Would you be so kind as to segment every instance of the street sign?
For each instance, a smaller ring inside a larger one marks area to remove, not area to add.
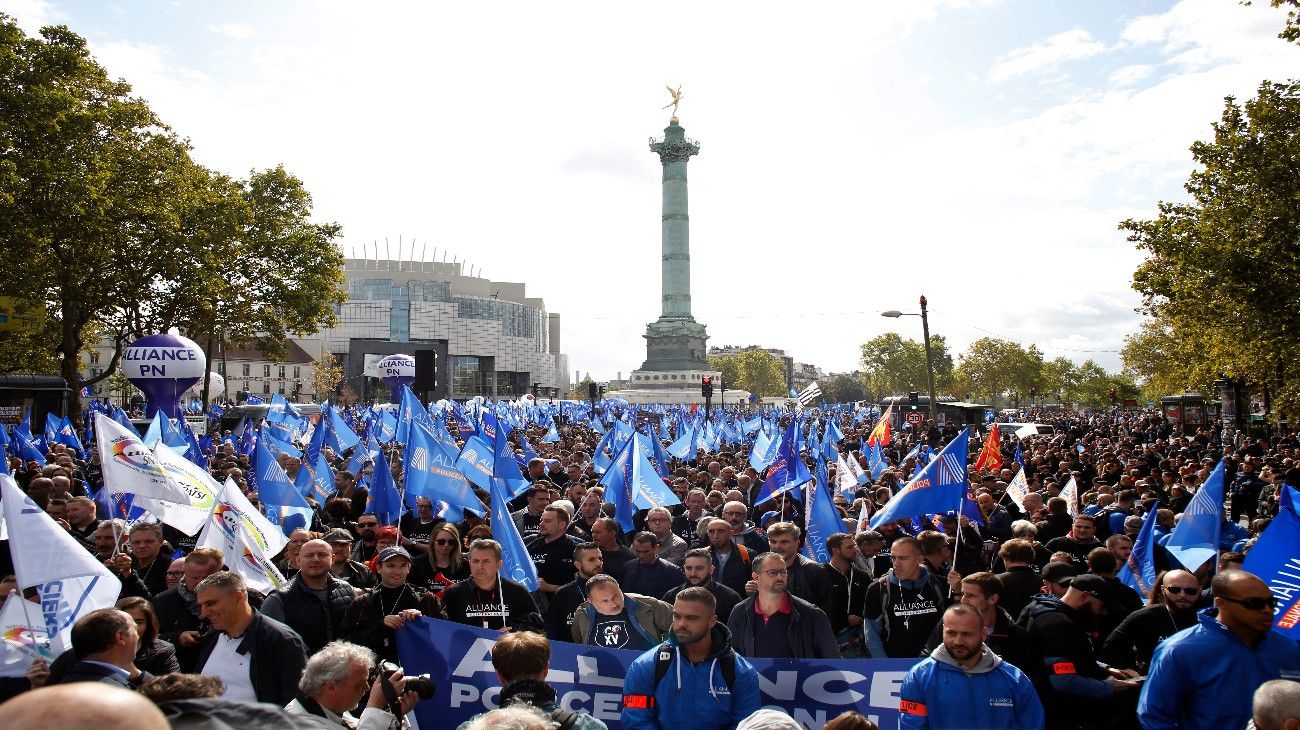
[[[920,411],[914,411],[906,413],[905,418],[908,423],[914,427],[918,427],[924,424],[925,414]]]

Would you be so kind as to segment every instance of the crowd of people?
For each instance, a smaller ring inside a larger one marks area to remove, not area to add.
[[[626,675],[621,722],[626,729],[674,726],[778,728],[791,719],[763,710],[753,659],[916,659],[900,688],[900,728],[1243,728],[1278,729],[1300,725],[1300,645],[1273,630],[1274,597],[1265,582],[1241,569],[1245,555],[1276,513],[1284,484],[1300,484],[1296,437],[1256,438],[1180,427],[1153,413],[1078,415],[1061,412],[1026,414],[1053,432],[1020,440],[1003,433],[998,467],[975,468],[983,443],[972,437],[968,462],[972,510],[865,525],[959,430],[955,424],[902,428],[879,447],[888,468],[867,483],[833,491],[844,529],[826,539],[827,562],[809,558],[804,502],[791,493],[765,499],[765,481],[743,443],[672,464],[665,482],[681,504],[637,511],[631,531],[619,526],[595,464],[601,436],[583,419],[563,419],[555,442],[540,425],[513,431],[536,454],[522,471],[529,484],[512,504],[512,521],[537,569],[537,591],[502,576],[503,553],[489,520],[469,512],[453,524],[425,496],[393,526],[366,510],[371,470],[388,468],[402,482],[400,445],[385,447],[385,457],[351,472],[345,455],[327,451],[338,489],[290,539],[276,563],[288,586],[263,595],[223,568],[222,554],[165,524],[100,519],[93,496],[103,485],[96,454],[84,462],[71,449],[52,443],[46,465],[9,461],[19,487],[123,582],[118,606],[84,615],[73,629],[72,649],[50,663],[36,661],[23,679],[0,680],[0,692],[15,697],[0,714],[23,712],[24,696],[64,690],[77,681],[97,681],[146,696],[174,723],[205,697],[239,709],[269,703],[294,718],[335,727],[398,727],[419,698],[400,674],[375,670],[399,662],[396,634],[421,617],[434,617],[501,632],[492,658],[503,686],[500,709],[471,720],[464,727],[604,727],[600,719],[558,707],[545,679],[551,641],[641,652]],[[1218,556],[1184,567],[1162,544],[1221,459],[1229,486]],[[1147,514],[1155,510],[1157,578],[1147,592],[1119,580]],[[865,446],[874,425],[846,409],[825,411],[843,434],[837,450],[869,472]],[[214,438],[210,474],[248,489],[248,459],[230,442]],[[827,728],[872,728],[865,711],[833,719]],[[1021,469],[1029,492],[1013,500],[1007,489]],[[302,464],[282,454],[280,463],[293,478]]]

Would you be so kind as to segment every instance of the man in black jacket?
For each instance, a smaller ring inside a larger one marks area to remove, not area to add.
[[[786,585],[788,570],[782,557],[776,553],[768,552],[755,557],[752,563],[752,575],[757,587],[757,592],[737,605],[732,611],[727,623],[735,652],[746,657],[839,659],[840,655],[829,620],[821,609],[787,592]]]
[[[264,702],[283,707],[296,697],[298,683],[307,659],[306,646],[296,632],[278,621],[254,612],[248,601],[247,591],[243,579],[235,573],[223,571],[205,578],[196,588],[197,600],[204,619],[210,620],[213,630],[205,638],[196,665],[199,673],[222,678],[226,685],[225,698],[246,701]]]
[[[397,648],[396,632],[412,621],[424,616],[435,618],[445,618],[440,602],[434,593],[422,590],[406,582],[411,569],[412,557],[404,548],[396,546],[386,548],[379,553],[378,566],[381,584],[358,598],[348,606],[339,631],[347,640],[372,650],[384,661],[400,664]]]
[[[330,545],[322,540],[312,540],[303,544],[298,557],[299,572],[290,580],[288,586],[267,596],[261,610],[263,615],[284,623],[298,633],[308,648],[309,654],[319,650],[339,636],[339,629],[348,606],[356,599],[356,592],[350,584],[337,579],[331,574],[332,552]]]
[[[632,541],[632,549],[637,559],[625,565],[623,577],[619,581],[624,591],[653,597],[662,595],[685,579],[681,568],[659,557],[659,545],[655,536],[649,532],[639,532]]]
[[[201,617],[194,590],[202,580],[222,569],[223,557],[221,551],[213,548],[197,548],[184,558],[184,576],[177,586],[164,591],[153,598],[153,603],[159,624],[159,639],[169,642],[176,647],[176,656],[182,672],[194,673],[204,633],[211,627]]]
[[[802,535],[799,526],[789,522],[776,522],[767,527],[767,538],[772,552],[782,556],[788,571],[787,588],[790,593],[818,607],[827,607],[831,605],[831,580],[820,564],[799,554],[799,548]]]
[[[139,637],[134,621],[130,615],[115,608],[105,608],[89,612],[76,621],[71,631],[72,649],[75,655],[81,658],[60,680],[60,684],[82,681],[101,682],[129,689],[137,684],[134,675],[149,679],[135,668],[133,663],[137,649]]]
[[[985,645],[1004,661],[1020,669],[1035,682],[1040,681],[1042,674],[1041,660],[1031,647],[1027,630],[1016,623],[1014,618],[1000,606],[1004,588],[998,576],[990,572],[977,572],[963,578],[960,587],[960,602],[976,609],[983,623]],[[944,642],[942,621],[936,627],[924,650],[927,655]]]
[[[571,627],[574,613],[580,605],[586,601],[585,586],[586,581],[593,576],[603,572],[603,557],[601,547],[592,541],[579,544],[574,550],[573,563],[576,570],[574,579],[559,587],[552,596],[546,611],[546,634],[551,640],[572,641]]]
[[[1105,640],[1102,652],[1104,658],[1111,666],[1133,669],[1146,675],[1156,646],[1171,635],[1197,623],[1197,600],[1200,594],[1200,587],[1194,575],[1184,570],[1172,570],[1162,575],[1153,590],[1154,594],[1152,603],[1133,612],[1123,619]]]
[[[726,520],[714,519],[707,526],[706,533],[711,561],[714,567],[713,575],[715,580],[735,592],[740,596],[746,595],[746,585],[751,579],[751,561],[753,556],[745,545],[732,542],[732,527]],[[720,617],[724,622],[726,617]]]
[[[1033,565],[1035,550],[1032,542],[1020,538],[1016,538],[1001,544],[998,553],[1007,571],[997,575],[1003,588],[999,603],[1000,608],[1004,610],[1014,618],[1019,616],[1020,612],[1034,597],[1042,592],[1043,579]]]
[[[739,594],[714,579],[714,566],[711,560],[710,551],[705,548],[693,548],[687,552],[683,565],[685,579],[684,583],[671,589],[663,595],[661,600],[670,604],[674,603],[677,595],[686,588],[699,587],[706,589],[714,596],[716,602],[715,609],[719,622],[725,623],[734,607],[742,600]]]

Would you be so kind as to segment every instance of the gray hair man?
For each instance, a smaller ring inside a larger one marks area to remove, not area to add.
[[[387,709],[388,703],[382,685],[384,680],[378,676],[372,683],[370,678],[377,656],[371,649],[343,641],[332,641],[307,661],[298,685],[299,695],[286,705],[285,709],[290,715],[319,717],[330,727],[355,728],[359,730],[382,730],[406,726]],[[413,708],[419,699],[417,693],[404,691],[405,681],[402,676],[402,670],[398,669],[388,678],[397,694],[402,716]],[[356,707],[368,691],[369,698],[359,720],[347,712]]]

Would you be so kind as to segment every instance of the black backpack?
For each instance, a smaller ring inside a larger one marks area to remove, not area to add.
[[[674,657],[671,645],[665,642],[658,649],[655,670],[654,686],[655,690],[667,674]],[[720,670],[729,691],[733,689],[736,675],[736,669],[735,654],[733,650],[729,650],[719,656],[719,664]]]

